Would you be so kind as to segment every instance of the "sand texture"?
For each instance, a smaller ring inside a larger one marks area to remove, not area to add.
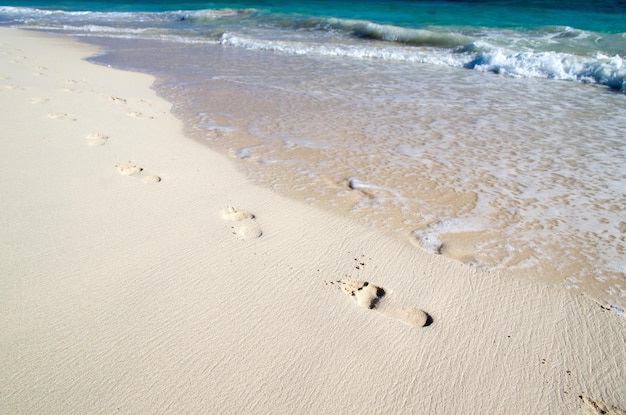
[[[65,38],[8,29],[0,29],[0,323],[0,414],[345,414],[575,414],[624,413],[626,406],[626,318],[580,295],[501,274],[487,273],[395,240],[333,214],[306,206],[249,183],[226,158],[183,136],[183,126],[170,113],[170,106],[150,89],[152,77],[98,66],[80,60],[96,50]]]

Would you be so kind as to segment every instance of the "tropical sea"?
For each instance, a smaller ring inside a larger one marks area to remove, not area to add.
[[[380,229],[434,255],[443,255],[476,267],[500,270],[580,292],[621,313],[626,307],[626,38],[626,1],[442,1],[258,1],[228,2],[123,2],[60,1],[51,6],[49,2],[12,2],[0,7],[0,25],[63,33],[100,46],[102,51],[88,59],[96,63],[149,73],[156,77],[155,89],[173,104],[173,113],[183,121],[188,135],[235,159],[251,180],[285,195],[348,216],[365,225]]]

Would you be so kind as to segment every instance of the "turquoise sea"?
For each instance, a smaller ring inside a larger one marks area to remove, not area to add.
[[[423,1],[407,0],[350,2],[316,0],[301,2],[274,1],[204,2],[152,2],[148,5],[137,2],[57,2],[17,1],[0,8],[0,24],[19,24],[32,27],[69,30],[122,36],[176,38],[180,41],[215,41],[235,47],[279,51],[284,53],[350,56],[448,65],[517,76],[535,76],[602,84],[621,91],[625,90],[623,55],[626,50],[626,3],[622,0],[584,1]]]
[[[188,135],[234,158],[253,181],[293,198],[347,215],[367,226],[375,226],[434,255],[444,255],[476,267],[499,270],[577,290],[619,311],[626,307],[626,36],[626,0],[571,1],[407,0],[346,2],[324,0],[292,2],[260,1],[174,2],[16,1],[0,5],[0,25],[65,34],[100,46],[101,52],[89,59],[95,63],[150,73],[156,77],[155,89],[173,104],[173,111],[185,124]]]

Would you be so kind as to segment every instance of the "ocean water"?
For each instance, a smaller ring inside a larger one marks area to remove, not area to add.
[[[52,8],[37,2],[16,2],[0,8],[0,25],[65,33],[102,46],[102,52],[90,58],[93,62],[150,73],[158,77],[154,88],[174,105],[174,113],[185,122],[187,135],[233,157],[252,180],[286,195],[349,216],[366,225],[375,227],[434,255],[444,255],[476,267],[501,270],[579,291],[619,310],[626,306],[626,1],[615,1],[434,1],[393,0],[360,2],[314,1],[297,2],[267,1],[157,3],[63,2]]]

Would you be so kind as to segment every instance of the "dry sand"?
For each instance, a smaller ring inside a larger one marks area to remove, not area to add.
[[[626,406],[626,318],[581,295],[500,274],[485,273],[437,255],[431,255],[342,218],[289,200],[250,184],[226,158],[183,136],[183,127],[170,113],[170,106],[150,89],[152,77],[98,66],[79,60],[96,50],[68,39],[4,28],[0,32],[0,244],[0,414],[185,414],[332,414],[450,414],[473,413],[528,414],[624,413]]]

